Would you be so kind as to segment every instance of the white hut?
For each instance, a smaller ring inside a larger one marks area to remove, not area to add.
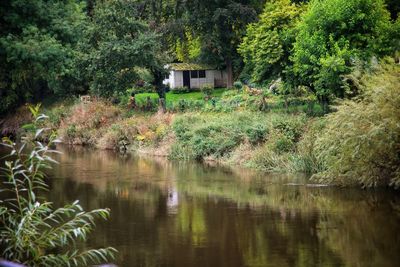
[[[166,68],[170,71],[169,74],[163,82],[166,85],[173,89],[173,88],[186,87],[190,89],[196,89],[201,88],[206,86],[217,87],[226,87],[227,83],[227,75],[226,71],[218,70],[209,66],[200,64],[186,63],[173,63],[166,66]]]

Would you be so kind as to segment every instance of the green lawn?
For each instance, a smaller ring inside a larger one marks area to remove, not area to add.
[[[180,94],[173,94],[172,92],[168,92],[166,95],[166,101],[169,102],[177,102],[182,99],[187,100],[200,100],[204,98],[204,94],[201,92],[196,91],[198,92],[192,92]],[[141,93],[136,95],[136,101],[140,102],[144,102],[145,101],[148,96],[152,99],[158,99],[158,94],[156,93]],[[228,89],[224,88],[217,88],[213,90],[212,96],[215,97],[220,97],[224,91],[225,92]]]

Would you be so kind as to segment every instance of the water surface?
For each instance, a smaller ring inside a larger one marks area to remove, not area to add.
[[[116,262],[120,266],[206,267],[273,266],[279,267],[290,266],[400,266],[400,199],[397,193],[383,190],[368,191],[364,190],[306,186],[304,178],[297,176],[283,176],[259,174],[245,170],[233,169],[194,163],[170,162],[166,160],[122,155],[108,151],[91,150],[82,148],[60,148],[65,153],[59,157],[60,164],[52,170],[50,198],[58,205],[78,199],[86,209],[105,207],[112,209],[110,221],[98,223],[95,233],[89,237],[88,247],[114,246],[119,252]]]

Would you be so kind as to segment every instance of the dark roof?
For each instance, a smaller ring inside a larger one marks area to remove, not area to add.
[[[189,70],[213,70],[217,68],[205,64],[187,63],[172,63],[167,65],[167,68],[174,70],[180,71]]]

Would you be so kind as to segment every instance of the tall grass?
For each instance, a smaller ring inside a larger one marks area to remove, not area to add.
[[[103,263],[111,259],[116,251],[112,248],[85,250],[79,250],[76,241],[86,241],[88,234],[94,229],[94,219],[99,218],[106,219],[109,215],[109,209],[100,209],[89,211],[84,211],[77,201],[60,208],[54,208],[52,203],[39,196],[49,188],[45,182],[45,170],[51,167],[55,162],[50,156],[58,151],[50,149],[58,142],[55,134],[51,134],[47,143],[36,142],[48,129],[38,127],[47,116],[39,115],[39,106],[29,108],[34,116],[35,122],[24,127],[29,133],[22,140],[21,145],[17,145],[7,138],[2,139],[2,145],[9,149],[9,153],[4,162],[4,167],[1,167],[0,199],[0,256],[8,260],[21,263],[29,267],[44,266],[87,266],[91,264]]]
[[[337,112],[328,115],[326,119],[326,126],[317,137],[315,151],[318,158],[326,164],[326,169],[314,177],[319,180],[325,182],[345,185],[354,184],[360,184],[367,187],[382,185],[400,186],[400,82],[400,66],[394,63],[387,63],[370,73],[364,74],[358,82],[363,94],[355,101],[345,101],[337,108]]]

